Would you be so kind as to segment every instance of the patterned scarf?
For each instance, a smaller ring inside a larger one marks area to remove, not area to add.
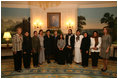
[[[95,48],[98,44],[98,36],[94,37],[93,35],[93,38],[95,38]]]

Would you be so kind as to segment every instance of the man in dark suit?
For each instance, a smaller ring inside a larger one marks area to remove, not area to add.
[[[57,30],[54,31],[53,42],[53,54],[55,61],[56,64],[57,60],[57,49],[58,51],[57,43],[59,36],[58,38],[58,34]]]
[[[52,16],[49,21],[50,21],[50,26],[53,27],[58,27],[59,26],[58,19],[60,17],[56,16]]]
[[[72,64],[73,56],[74,44],[75,38],[73,34],[72,33],[72,29],[70,29],[69,28],[68,33],[66,36],[66,47],[65,45],[66,49],[66,63],[68,64]]]

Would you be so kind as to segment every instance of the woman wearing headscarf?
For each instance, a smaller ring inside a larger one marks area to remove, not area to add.
[[[101,44],[101,37],[98,36],[98,32],[96,30],[95,32],[94,30],[93,35],[91,38],[91,47],[90,45],[91,50],[92,64],[93,67],[97,67],[99,55]]]
[[[89,52],[90,46],[90,37],[89,37],[87,32],[84,33],[84,38],[82,40],[81,47],[80,47],[82,55],[82,65],[83,67],[87,67],[88,65]]]

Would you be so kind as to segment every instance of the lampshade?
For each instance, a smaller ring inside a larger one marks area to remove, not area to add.
[[[10,32],[4,32],[3,38],[7,39],[11,38],[11,36]]]

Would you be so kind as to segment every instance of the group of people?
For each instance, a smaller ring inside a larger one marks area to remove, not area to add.
[[[111,37],[108,32],[108,28],[106,27],[103,28],[103,33],[105,34],[101,37],[99,37],[99,35],[97,31],[95,31],[93,32],[93,36],[90,37],[86,31],[83,35],[82,35],[78,29],[76,32],[76,34],[73,34],[71,29],[68,30],[68,34],[67,34],[64,39],[64,35],[63,34],[59,34],[59,36],[57,31],[54,31],[54,35],[52,36],[49,29],[48,31],[47,29],[45,36],[43,34],[43,30],[39,30],[39,33],[36,32],[38,31],[34,31],[32,39],[30,36],[28,32],[25,32],[23,36],[22,33],[22,28],[18,27],[20,28],[17,28],[17,35],[16,33],[13,37],[12,43],[13,41],[13,49],[14,61],[14,65],[15,71],[20,72],[21,72],[22,68],[22,56],[23,58],[23,62],[24,68],[28,69],[30,68],[31,58],[31,54],[33,58],[33,65],[34,67],[38,67],[46,61],[48,62],[46,63],[51,63],[51,59],[52,57],[55,61],[55,63],[57,63],[61,65],[68,64],[72,64],[73,61],[73,59],[76,64],[82,64],[83,67],[87,67],[88,66],[89,52],[91,52],[92,64],[93,67],[97,67],[98,65],[99,52],[100,54],[101,52],[101,56],[103,59],[104,67],[100,70],[105,71],[107,70],[107,62],[110,54],[111,38]]]

